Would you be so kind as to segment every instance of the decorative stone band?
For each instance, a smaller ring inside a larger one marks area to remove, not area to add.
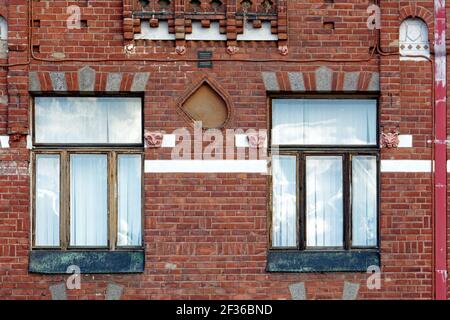
[[[250,173],[267,174],[268,170],[267,161],[263,160],[145,160],[145,172],[148,173]],[[431,160],[381,160],[381,173],[431,173]],[[450,172],[450,159],[447,163],[447,171]]]
[[[108,92],[112,93],[117,92],[144,92],[148,82],[150,74],[147,72],[110,72],[99,72],[88,66],[86,66],[75,72],[43,72],[31,71],[29,74],[29,92],[36,92]]]
[[[430,160],[381,160],[381,171],[386,173],[391,172],[402,172],[409,173],[407,172],[416,173],[431,173],[431,169],[432,169]]]
[[[338,72],[326,67],[319,67],[313,72],[262,72],[262,77],[266,91],[273,92],[287,91],[292,92],[305,92],[309,91],[328,92],[334,91],[349,92],[354,92],[358,91],[367,92],[375,92],[380,90],[379,76],[379,72]]]
[[[145,172],[148,173],[252,173],[267,174],[267,161],[263,160],[145,160]]]
[[[49,286],[49,288],[51,295],[52,300],[68,300],[67,295],[66,288],[67,284],[63,282],[59,283]],[[105,300],[121,300],[124,288],[123,286],[113,283],[108,283],[106,290]]]
[[[345,281],[343,289],[342,300],[357,300],[358,296],[360,285],[359,283],[353,283]],[[300,282],[298,283],[294,283],[289,285],[289,289],[291,296],[292,300],[307,300],[306,287],[304,282]]]

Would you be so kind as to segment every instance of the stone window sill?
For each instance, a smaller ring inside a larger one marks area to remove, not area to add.
[[[300,273],[325,272],[367,272],[368,266],[380,266],[380,255],[378,250],[353,250],[349,251],[268,251],[267,264],[266,272],[273,272]]]
[[[83,251],[69,250],[65,251],[57,250],[32,250],[29,256],[29,273],[52,274],[65,274],[69,266],[74,265],[78,266],[82,274],[110,274],[133,273],[140,273],[144,272],[144,250],[124,251]]]

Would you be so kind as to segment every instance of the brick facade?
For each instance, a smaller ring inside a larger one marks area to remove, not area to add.
[[[382,149],[382,160],[430,160],[432,155],[430,140],[432,136],[432,69],[428,61],[399,61],[398,55],[370,55],[376,43],[377,31],[367,29],[367,7],[373,2],[364,0],[352,1],[279,1],[277,31],[281,41],[236,43],[233,16],[220,13],[228,41],[186,41],[182,34],[189,25],[175,16],[172,25],[177,34],[176,41],[132,40],[135,25],[128,9],[131,1],[112,0],[78,1],[47,0],[33,1],[32,32],[27,28],[28,0],[0,0],[0,14],[8,20],[8,59],[0,59],[0,135],[9,135],[9,148],[0,148],[0,299],[51,299],[51,286],[64,282],[68,275],[41,275],[28,273],[28,261],[31,248],[31,153],[27,146],[27,136],[31,134],[31,93],[144,92],[144,122],[146,130],[171,132],[180,127],[192,128],[178,110],[177,101],[194,85],[206,77],[216,84],[230,98],[230,118],[224,129],[268,129],[268,93],[379,93],[381,131],[397,130],[403,135],[413,135],[413,147]],[[81,290],[67,290],[68,299],[103,299],[108,285],[115,284],[123,287],[121,299],[291,299],[290,285],[304,282],[307,299],[342,299],[345,283],[359,284],[358,299],[432,299],[432,181],[430,172],[382,172],[381,176],[380,225],[382,287],[372,291],[366,287],[367,273],[269,273],[265,271],[268,246],[268,199],[270,187],[266,176],[252,173],[144,173],[144,219],[145,273],[133,275],[83,275]],[[384,53],[398,52],[399,27],[404,18],[414,16],[422,18],[429,26],[430,40],[434,38],[433,1],[391,1],[381,1],[382,24],[380,46]],[[83,22],[81,29],[66,29],[69,5],[79,5]],[[196,59],[198,50],[213,51],[213,67],[209,69],[198,68]],[[170,159],[171,148],[145,149],[145,160]],[[173,1],[175,12],[183,11],[180,0]],[[280,53],[279,46],[287,46],[289,52],[285,57]],[[133,44],[134,53],[124,53],[124,47]],[[238,52],[229,53],[228,46],[238,46]],[[34,57],[28,55],[29,39]],[[185,45],[183,56],[176,49]],[[331,29],[324,26],[331,22],[335,25]]]

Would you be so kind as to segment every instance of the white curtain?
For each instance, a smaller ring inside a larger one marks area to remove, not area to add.
[[[141,167],[141,155],[119,155],[118,158],[118,242],[118,246],[137,246],[141,245]]]
[[[96,155],[92,154],[76,155],[74,154],[70,156],[70,244],[73,246],[106,246],[108,237],[107,229],[108,221],[108,213],[107,195],[108,191],[107,182],[107,155]]]
[[[60,162],[59,155],[36,155],[36,199],[35,208],[36,212],[35,221],[35,246],[59,246],[60,241],[59,237],[60,209]]]
[[[352,158],[352,240],[352,246],[377,246],[377,166],[376,157],[372,156],[356,156]]]
[[[35,124],[36,130],[35,137],[37,143],[52,143],[63,144],[67,143],[114,144],[137,144],[142,142],[142,122],[141,113],[142,111],[140,98],[76,97],[37,97],[35,101]]]
[[[296,156],[272,156],[272,163],[273,195],[273,202],[272,243],[273,247],[295,247],[297,244],[297,194],[296,171]]]
[[[0,41],[2,40],[6,42],[8,38],[8,27],[6,19],[1,16],[0,17]]]
[[[343,185],[342,158],[338,156],[311,156],[306,158],[306,188],[307,192],[306,205],[306,210],[307,228],[306,235],[308,247],[320,247],[322,246],[337,247],[343,246]]]
[[[377,115],[376,100],[346,99],[331,100],[321,99],[273,99],[272,122],[272,143],[275,145],[376,145],[376,127]]]

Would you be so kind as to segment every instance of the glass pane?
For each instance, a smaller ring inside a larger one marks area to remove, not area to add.
[[[78,97],[37,97],[35,100],[35,138],[37,143],[60,144],[138,144],[142,142],[141,98],[120,98],[116,97],[112,98]]]
[[[307,226],[307,246],[312,247],[320,247],[324,246],[331,247],[339,247],[343,246],[343,180],[342,157],[338,156],[311,156],[306,158],[306,188],[307,194],[306,198],[307,204],[306,212]]]
[[[142,211],[141,202],[141,155],[119,155],[118,158],[118,237],[117,244],[120,246],[137,246],[141,245],[141,215]]]
[[[296,247],[297,243],[297,194],[296,171],[296,156],[273,156],[272,162],[273,196],[273,202],[272,243],[273,247]]]
[[[375,156],[357,156],[352,159],[352,239],[352,246],[377,246],[377,161]]]
[[[272,134],[272,143],[276,145],[376,145],[376,125],[377,121],[376,110],[376,100],[345,100],[341,99],[337,100],[317,99],[273,99]]]
[[[35,212],[35,246],[60,246],[59,234],[60,216],[60,162],[59,155],[36,155],[36,177]]]
[[[107,194],[107,155],[89,155],[70,155],[70,245],[75,246],[107,246],[107,219],[108,215]]]

